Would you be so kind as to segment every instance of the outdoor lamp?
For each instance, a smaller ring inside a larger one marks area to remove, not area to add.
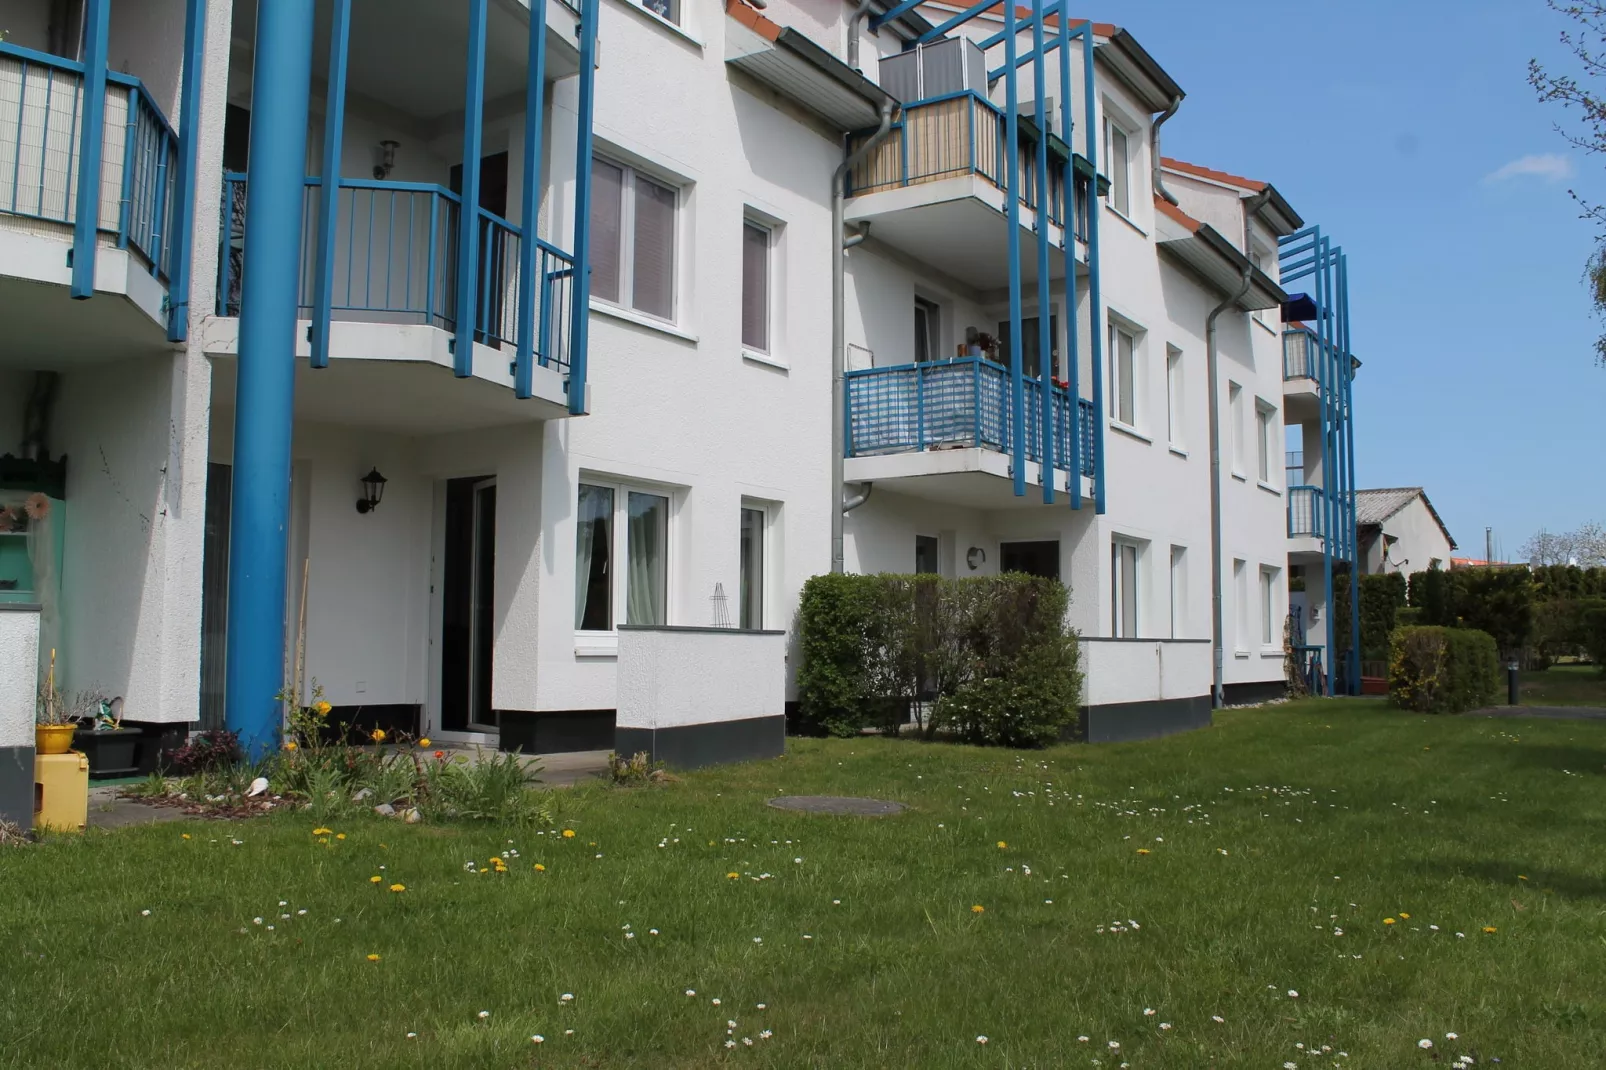
[[[361,514],[366,514],[376,510],[382,499],[386,478],[381,475],[376,468],[371,468],[370,472],[361,478],[363,495],[356,503],[356,509]]]
[[[383,180],[387,178],[393,169],[399,142],[389,139],[379,142],[380,162],[374,169],[374,179]]]
[[[987,560],[984,548],[972,546],[968,549],[966,557],[966,562],[969,569],[974,570],[978,569]]]

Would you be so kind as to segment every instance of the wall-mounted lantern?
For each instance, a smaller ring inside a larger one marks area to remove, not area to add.
[[[394,140],[387,139],[380,142],[378,147],[380,163],[375,166],[373,173],[376,180],[384,180],[388,178],[395,165],[396,153],[399,148],[399,143]]]
[[[361,478],[362,496],[356,503],[356,509],[361,514],[367,514],[376,510],[382,499],[386,478],[381,475],[376,468],[371,468],[370,472]]]

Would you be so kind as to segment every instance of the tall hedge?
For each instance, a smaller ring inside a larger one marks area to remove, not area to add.
[[[1069,592],[1056,581],[1016,574],[955,580],[935,575],[821,575],[806,582],[800,602],[799,728],[849,736],[871,726],[896,732],[913,710],[918,728],[928,736],[941,732],[981,744],[1042,745],[1076,722],[1081,681],[1075,637],[1064,624]],[[921,716],[922,704],[936,703],[932,717]]]
[[[1391,639],[1389,693],[1393,702],[1402,708],[1425,713],[1459,713],[1486,705],[1496,697],[1499,684],[1499,655],[1494,638],[1482,631],[1434,626],[1397,627]]]

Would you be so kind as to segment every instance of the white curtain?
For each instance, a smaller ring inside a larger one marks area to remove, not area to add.
[[[660,625],[666,623],[666,557],[668,498],[656,495],[632,492],[628,496],[628,540],[627,623],[635,625]]]

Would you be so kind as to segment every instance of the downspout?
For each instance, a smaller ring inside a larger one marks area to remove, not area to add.
[[[1162,159],[1160,145],[1160,127],[1176,114],[1184,98],[1180,93],[1173,97],[1165,110],[1151,124],[1152,183],[1154,191],[1174,206],[1178,205],[1177,198],[1164,186]]]
[[[845,572],[844,541],[844,517],[847,506],[843,499],[845,446],[845,372],[846,368],[845,315],[845,260],[850,244],[844,234],[845,185],[848,174],[890,133],[895,103],[889,99],[881,103],[879,127],[857,150],[847,156],[834,172],[832,182],[833,291],[832,326],[831,486],[830,499],[832,551],[832,572]],[[862,241],[866,232],[862,227],[852,244]],[[857,508],[868,495],[868,487],[862,498],[850,507]]]
[[[1247,251],[1250,247],[1252,219],[1271,196],[1268,188],[1245,201],[1245,268],[1237,290],[1210,311],[1206,321],[1207,359],[1207,386],[1210,448],[1210,495],[1212,579],[1212,692],[1214,708],[1224,706],[1224,618],[1223,609],[1220,428],[1219,381],[1219,360],[1217,340],[1217,321],[1220,315],[1236,305],[1248,292],[1252,284],[1254,270]]]
[[[858,4],[849,18],[847,28],[847,65],[856,71],[860,70],[859,62],[860,44],[859,26],[868,14],[873,0],[859,0]]]
[[[863,489],[861,493],[843,501],[841,512],[845,515],[863,505],[870,499],[874,484],[867,481],[862,484]]]

